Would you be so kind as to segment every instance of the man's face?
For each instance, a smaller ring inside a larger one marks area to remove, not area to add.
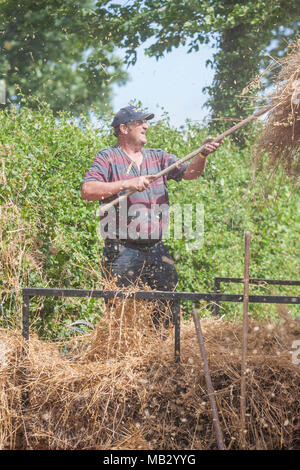
[[[146,132],[148,128],[148,124],[146,120],[142,120],[138,121],[132,121],[123,126],[125,126],[126,127],[125,134],[128,140],[129,141],[135,144],[140,144],[145,145],[147,141],[146,134]]]

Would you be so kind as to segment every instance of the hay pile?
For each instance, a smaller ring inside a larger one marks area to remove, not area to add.
[[[255,162],[258,166],[263,160],[266,151],[268,155],[268,165],[275,172],[280,165],[287,174],[297,178],[300,176],[300,150],[299,146],[300,142],[300,38],[290,45],[289,52],[285,57],[277,60],[271,68],[280,68],[273,93],[269,96],[269,103],[272,107],[271,111],[269,112],[262,131],[255,147]]]
[[[0,329],[0,364],[1,370],[0,409],[0,449],[141,449],[152,450],[217,449],[200,353],[192,320],[183,323],[181,333],[181,363],[174,363],[174,341],[172,328],[164,337],[156,330],[146,325],[146,306],[142,316],[136,317],[143,304],[134,305],[125,304],[104,317],[93,332],[73,339],[68,346],[70,351],[64,356],[59,345],[42,341],[32,334],[27,346],[18,332]],[[293,340],[300,338],[300,323],[284,317],[280,325],[251,321],[249,329],[249,352],[247,386],[247,431],[246,441],[248,449],[300,449],[299,405],[300,385],[300,366],[292,363],[290,352]],[[241,324],[210,318],[202,320],[202,328],[226,446],[232,449],[240,449],[239,415]],[[126,311],[131,313],[131,318],[126,317]]]

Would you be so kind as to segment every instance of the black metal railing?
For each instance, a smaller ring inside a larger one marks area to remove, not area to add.
[[[268,285],[300,286],[300,281],[292,280],[265,279],[257,278],[249,279],[249,284],[257,285],[261,287]],[[260,302],[265,303],[291,304],[299,304],[299,297],[293,296],[249,296],[249,302],[250,298],[257,297],[261,298]],[[221,293],[221,283],[243,283],[245,279],[241,278],[221,277],[214,277],[214,293],[219,294]],[[214,306],[214,315],[219,315],[220,303],[221,299],[215,301]]]
[[[23,300],[22,311],[22,334],[25,339],[29,339],[30,305],[31,298],[39,296],[64,297],[83,297],[108,299],[119,298],[129,298],[144,299],[149,301],[156,300],[192,301],[196,303],[200,301],[214,302],[214,313],[218,315],[221,302],[243,302],[243,295],[237,294],[223,294],[219,292],[221,282],[243,282],[243,278],[227,278],[215,277],[215,292],[211,293],[170,292],[168,291],[140,291],[130,294],[125,291],[111,291],[97,290],[75,289],[34,288],[24,288],[22,291]],[[289,304],[300,304],[300,296],[278,296],[256,295],[249,295],[249,303],[266,303]],[[180,362],[180,314],[175,312],[174,325],[174,349],[175,362]],[[260,279],[250,279],[250,283],[254,283],[292,285],[300,285],[300,281],[283,281]]]

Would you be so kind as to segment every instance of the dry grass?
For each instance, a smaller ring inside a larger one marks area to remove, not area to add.
[[[264,161],[266,152],[268,156],[268,166],[275,172],[279,166],[283,168],[287,174],[297,178],[300,174],[300,151],[299,147],[300,139],[300,38],[290,45],[288,54],[284,57],[275,61],[271,69],[279,67],[279,73],[276,81],[274,85],[274,90],[269,99],[269,103],[272,107],[271,111],[269,112],[262,131],[255,147],[255,161],[256,165]]]
[[[22,294],[22,287],[27,284],[27,281],[30,271],[41,274],[42,268],[43,258],[36,241],[36,229],[34,221],[25,221],[21,213],[21,209],[13,202],[9,200],[0,206],[0,276],[2,283],[0,302],[4,304],[9,300],[10,306],[10,310],[21,311]]]
[[[0,365],[1,369],[0,396],[0,449],[155,449],[217,449],[200,353],[192,320],[183,323],[181,333],[181,363],[174,363],[174,341],[172,328],[162,339],[160,331],[153,328],[149,322],[151,304],[131,300],[112,308],[102,319],[93,332],[70,340],[68,355],[62,355],[59,345],[41,341],[33,334],[26,345],[18,331],[0,330]],[[300,338],[300,324],[283,315],[281,324],[250,322],[247,386],[247,427],[246,444],[248,449],[300,449],[299,409],[300,366],[293,364],[290,353],[293,340]],[[239,416],[241,324],[218,319],[202,319],[202,326],[211,373],[227,448],[238,449],[240,440]]]

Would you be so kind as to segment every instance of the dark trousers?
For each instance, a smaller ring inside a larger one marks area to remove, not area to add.
[[[106,240],[102,258],[103,274],[112,276],[116,281],[117,285],[122,288],[132,285],[139,286],[143,289],[143,285],[147,284],[152,290],[169,291],[175,291],[177,285],[178,279],[176,268],[167,248],[162,241],[156,242],[153,246],[136,244],[127,242],[121,242],[114,240]],[[179,315],[180,305],[178,301],[170,301],[155,302],[158,307],[154,309],[153,318],[154,325],[162,322],[166,328],[169,322],[173,323],[175,314]]]

